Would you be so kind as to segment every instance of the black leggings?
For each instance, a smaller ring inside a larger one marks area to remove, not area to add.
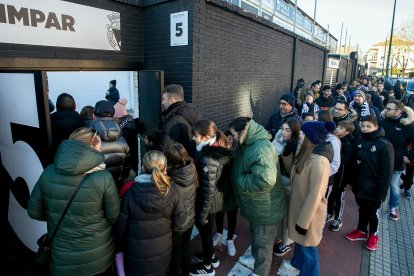
[[[403,181],[404,185],[404,189],[407,190],[408,190],[412,187],[413,183],[413,178],[414,166],[407,165],[405,169],[405,175],[404,173],[401,177]]]
[[[173,232],[172,237],[173,246],[172,255],[169,272],[168,275],[171,276],[189,275],[191,266],[191,236],[193,227],[192,226],[183,233]]]
[[[238,207],[236,209],[231,211],[227,211],[228,228],[228,232],[227,239],[229,240],[233,239],[233,235],[234,235],[237,222]],[[221,234],[223,233],[223,224],[225,212],[219,212],[217,213],[216,214],[216,222],[217,232]]]
[[[200,234],[201,242],[202,240],[203,257],[203,261],[204,265],[208,266],[211,265],[212,257],[214,250],[212,236],[213,238],[213,228],[215,221],[215,214],[209,214],[207,218],[207,223],[203,225],[201,225],[197,220],[196,225],[196,226]]]

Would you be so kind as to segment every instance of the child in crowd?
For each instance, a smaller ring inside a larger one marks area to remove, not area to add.
[[[361,118],[361,127],[362,135],[356,142],[356,171],[352,174],[355,178],[352,182],[356,201],[359,206],[359,220],[357,229],[345,235],[346,238],[351,241],[363,240],[367,240],[366,248],[371,251],[376,250],[379,240],[377,233],[379,211],[381,204],[386,198],[393,172],[394,158],[393,146],[384,137],[384,130],[378,127],[378,122],[375,115],[369,115]],[[369,224],[369,234],[367,237],[368,229]]]
[[[190,275],[206,275],[211,276],[215,274],[214,268],[218,267],[220,263],[214,252],[213,243],[213,229],[216,213],[223,209],[223,187],[228,183],[230,170],[229,166],[232,155],[231,145],[224,133],[217,128],[214,122],[207,120],[199,120],[193,127],[193,136],[196,143],[196,165],[199,178],[200,186],[197,192],[196,205],[196,219],[195,223],[200,233],[203,252],[197,253],[194,257],[199,264],[192,269]]]
[[[341,157],[341,163],[337,173],[334,176],[334,182],[332,192],[328,199],[328,217],[334,216],[334,220],[329,229],[336,232],[341,228],[342,224],[345,205],[345,189],[349,181],[349,177],[352,172],[352,165],[354,161],[354,148],[355,142],[354,138],[352,134],[355,128],[353,122],[340,121],[334,133],[341,141],[341,149],[340,153]]]
[[[195,210],[196,190],[198,186],[198,181],[197,172],[192,158],[188,154],[184,147],[179,143],[173,142],[166,147],[166,155],[168,162],[168,172],[175,184],[179,195],[179,200],[183,202],[186,213],[186,220],[183,227],[184,232],[177,232],[173,231],[172,239],[173,245],[173,250],[169,273],[172,276],[189,275],[191,266],[191,243],[190,245],[192,231],[195,219]]]
[[[182,231],[186,218],[186,212],[182,203],[179,199],[179,195],[175,187],[171,185],[170,179],[166,173],[167,167],[167,160],[165,155],[159,151],[149,151],[144,156],[142,162],[142,167],[143,173],[137,176],[132,186],[126,193],[122,202],[121,211],[117,225],[116,232],[116,239],[120,250],[124,252],[125,275],[164,275],[167,273],[170,263],[172,251],[172,230],[177,231]]]
[[[301,116],[303,120],[305,122],[315,121],[317,119],[315,119],[317,115],[318,114],[314,114],[305,112],[304,114],[303,112]]]

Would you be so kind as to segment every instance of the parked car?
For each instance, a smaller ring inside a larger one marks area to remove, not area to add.
[[[404,91],[403,90],[402,102],[406,105],[414,109],[414,79],[409,79],[405,81],[407,81],[407,85]]]

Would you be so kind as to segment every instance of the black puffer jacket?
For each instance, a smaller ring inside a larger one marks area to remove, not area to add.
[[[362,133],[361,137],[356,142],[356,172],[353,174],[352,189],[356,197],[358,198],[381,202],[385,200],[390,185],[394,164],[394,156],[392,144],[384,138],[384,129],[380,128],[378,130],[370,133]]]
[[[200,184],[197,192],[196,207],[196,218],[199,223],[203,224],[206,220],[208,215],[216,213],[223,209],[223,193],[224,185],[229,184],[230,170],[230,163],[232,155],[232,150],[219,147],[214,144],[211,146],[204,146],[201,152],[197,152],[196,157],[196,165]]]
[[[165,110],[162,114],[165,120],[162,128],[161,135],[161,141],[160,143],[162,148],[166,148],[172,141],[182,144],[190,155],[190,156],[194,156],[195,152],[195,144],[192,138],[192,133],[191,133],[193,125],[203,117],[199,112],[194,106],[183,101],[172,104],[166,111]]]
[[[414,112],[410,107],[405,107],[405,113],[406,117],[401,116],[395,119],[389,118],[383,118],[380,123],[381,127],[385,130],[385,136],[388,141],[393,145],[394,149],[395,158],[394,169],[396,171],[404,171],[404,166],[403,157],[406,156],[412,161],[414,160],[414,151],[413,147],[409,152],[408,149],[408,144],[414,145]]]
[[[130,150],[128,145],[126,141],[122,136],[122,131],[119,125],[114,118],[99,117],[91,123],[91,127],[97,131],[102,141],[101,152],[104,154],[105,158],[106,169],[110,171],[118,187],[119,188],[124,177],[128,176],[131,168]]]
[[[195,210],[196,190],[198,185],[197,172],[194,165],[190,162],[183,166],[173,169],[170,173],[172,179],[175,183],[176,188],[179,194],[179,199],[183,202],[187,216],[184,224],[183,229],[186,230],[193,226],[195,221]]]
[[[174,185],[166,195],[162,196],[158,191],[152,182],[150,174],[142,174],[136,177],[134,184],[126,193],[125,197],[122,202],[121,211],[117,225],[116,232],[116,240],[120,249],[124,252],[124,262],[126,275],[158,276],[166,274],[171,260],[172,244],[172,230],[181,231],[186,217],[185,211]]]

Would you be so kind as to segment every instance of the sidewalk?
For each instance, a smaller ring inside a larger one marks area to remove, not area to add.
[[[414,275],[414,199],[406,199],[402,194],[400,197],[400,205],[399,207],[400,217],[398,221],[393,221],[387,218],[388,205],[387,201],[382,205],[379,229],[380,242],[377,251],[371,253],[366,250],[363,250],[363,254],[362,263],[365,268],[364,272],[361,269],[361,275],[394,275],[392,276],[399,275],[403,276]]]

